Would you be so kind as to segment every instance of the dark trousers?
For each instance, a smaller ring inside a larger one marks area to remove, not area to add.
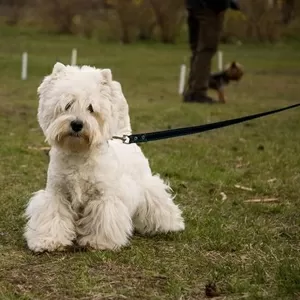
[[[208,82],[211,69],[211,61],[217,50],[224,19],[224,11],[218,13],[207,8],[199,10],[188,10],[189,41],[192,54],[190,62],[190,72],[186,90],[185,93],[185,99],[187,102],[189,98],[201,97],[205,96],[208,88]]]

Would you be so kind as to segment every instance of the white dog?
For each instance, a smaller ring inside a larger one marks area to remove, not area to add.
[[[113,80],[110,69],[97,69],[86,66],[79,68],[56,63],[51,74],[46,77],[38,89],[39,96],[38,121],[51,148],[46,189],[35,193],[30,200],[25,213],[27,221],[25,236],[29,248],[35,252],[62,250],[76,241],[80,246],[88,246],[95,249],[116,249],[127,244],[134,228],[141,233],[179,231],[184,229],[184,223],[179,207],[174,204],[169,187],[158,175],[152,175],[149,165],[140,148],[134,144],[126,145],[119,140],[111,139],[115,135],[131,134],[131,129],[127,103],[123,95],[120,84]]]

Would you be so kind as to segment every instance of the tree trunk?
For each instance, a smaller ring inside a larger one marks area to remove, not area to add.
[[[282,19],[283,23],[287,25],[288,24],[292,21],[294,17],[295,5],[295,0],[286,0],[283,2],[282,11]]]

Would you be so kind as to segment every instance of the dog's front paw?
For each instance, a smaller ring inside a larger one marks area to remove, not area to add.
[[[177,218],[171,222],[170,223],[168,227],[170,227],[166,230],[169,231],[183,231],[185,229],[185,225],[184,220],[181,216]]]
[[[111,241],[102,240],[98,238],[98,239],[92,236],[84,236],[78,239],[78,243],[81,247],[94,250],[116,250],[123,246],[127,244],[127,242],[123,243],[117,244]]]
[[[174,226],[173,231],[183,231],[185,229],[185,225],[183,219],[181,220],[176,224]]]
[[[184,220],[181,216],[177,216],[176,218],[167,220],[166,222],[162,222],[160,227],[159,227],[157,231],[166,232],[164,233],[171,232],[175,232],[182,231],[185,229],[185,225]]]
[[[36,253],[48,252],[59,251],[63,251],[67,250],[68,247],[72,245],[72,242],[68,241],[64,243],[56,241],[49,239],[37,239],[39,240],[32,241],[28,241],[28,246],[30,250]]]

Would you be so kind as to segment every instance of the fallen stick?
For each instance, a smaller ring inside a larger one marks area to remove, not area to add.
[[[248,191],[253,191],[253,189],[248,187],[246,187],[239,185],[235,185],[236,188]]]
[[[250,199],[243,201],[246,203],[268,203],[277,202],[280,200],[277,198],[259,198],[255,199]]]
[[[28,149],[33,150],[46,151],[50,150],[50,147],[36,147],[28,146]]]

